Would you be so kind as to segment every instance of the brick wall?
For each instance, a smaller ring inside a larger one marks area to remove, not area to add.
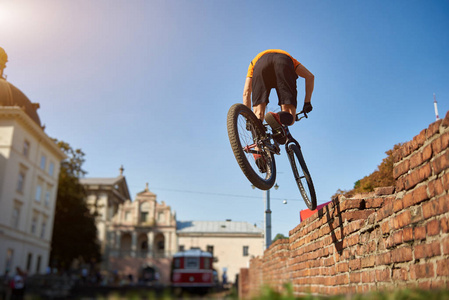
[[[449,112],[444,119],[433,123],[394,153],[394,176],[397,184],[393,187],[379,188],[370,194],[358,195],[352,198],[338,197],[325,207],[290,231],[288,239],[278,240],[265,251],[264,256],[255,258],[251,261],[249,269],[242,270],[240,277],[240,298],[249,298],[258,294],[264,284],[278,291],[282,291],[284,283],[292,283],[296,295],[307,292],[323,294],[360,293],[376,290],[417,287],[426,289],[449,288]]]

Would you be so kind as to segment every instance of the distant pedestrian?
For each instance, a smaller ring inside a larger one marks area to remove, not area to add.
[[[24,274],[20,269],[18,266],[16,269],[16,273],[12,278],[10,281],[11,295],[11,300],[20,300],[24,298],[25,288],[25,279]]]
[[[226,287],[227,283],[227,274],[226,270],[224,270],[222,276],[222,283],[224,288]]]

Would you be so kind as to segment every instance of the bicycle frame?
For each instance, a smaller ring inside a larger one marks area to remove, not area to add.
[[[254,144],[248,145],[242,149],[247,153],[258,154],[262,153],[254,149],[257,147],[261,148],[265,148],[272,153],[279,155],[280,151],[279,143],[274,139],[272,137],[271,133],[266,129],[267,134],[263,139],[256,139]],[[301,148],[298,142],[291,134],[287,125],[283,125],[284,130],[287,138],[285,145],[285,149],[288,154],[288,146],[292,143],[296,144],[300,150]],[[304,118],[308,118],[307,113],[300,111],[302,112],[297,113],[295,118],[297,122]],[[264,124],[265,128],[266,128],[270,125]],[[300,117],[301,113],[304,115]]]
[[[280,154],[280,150],[278,142],[274,139],[272,138],[271,134],[267,132],[267,137],[259,142],[261,144],[265,147],[271,152],[275,154]],[[285,132],[287,139],[286,143],[285,144],[285,149],[288,154],[288,146],[292,143],[296,144],[299,149],[301,149],[301,147],[298,142],[291,134],[289,130],[289,126],[283,124],[283,128]],[[305,118],[309,118],[305,112],[301,111],[301,112],[297,113],[295,119],[298,123],[301,119]],[[269,125],[265,124],[265,127],[268,128]],[[273,140],[273,143],[270,142],[270,140]],[[301,113],[302,114],[304,115],[300,117]]]

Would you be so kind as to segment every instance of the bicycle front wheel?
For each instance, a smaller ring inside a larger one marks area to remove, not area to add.
[[[254,186],[262,190],[268,190],[274,185],[276,177],[275,161],[272,153],[263,147],[262,141],[266,136],[265,128],[262,123],[249,108],[242,104],[234,104],[229,110],[227,117],[227,125],[228,135],[233,152],[240,167],[244,174]]]
[[[299,147],[295,144],[290,144],[287,149],[288,155],[294,176],[296,182],[299,189],[301,195],[305,202],[307,206],[310,210],[315,210],[317,206],[316,194],[312,180],[301,151]]]

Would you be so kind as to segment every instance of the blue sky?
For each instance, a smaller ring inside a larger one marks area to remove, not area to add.
[[[315,75],[315,90],[312,97],[313,110],[308,118],[290,129],[300,142],[316,188],[319,203],[327,202],[337,189],[350,189],[357,180],[373,172],[395,143],[408,141],[434,121],[433,92],[437,98],[440,115],[444,117],[449,108],[449,1],[202,1],[198,0],[138,1],[90,1],[46,0],[42,1],[0,0],[0,45],[8,53],[9,61],[5,70],[8,80],[19,88],[33,101],[41,104],[39,114],[48,134],[86,152],[85,169],[90,177],[116,177],[122,164],[133,199],[149,183],[150,190],[176,211],[178,220],[245,220],[263,227],[263,191],[253,189],[241,172],[232,154],[226,131],[226,114],[231,105],[241,101],[247,67],[252,58],[261,51],[272,48],[287,50]],[[277,158],[279,189],[272,192],[273,232],[286,234],[299,223],[299,211],[306,208],[295,186],[285,152]],[[298,79],[298,101],[303,102],[304,82]],[[268,109],[278,111],[275,91]]]

